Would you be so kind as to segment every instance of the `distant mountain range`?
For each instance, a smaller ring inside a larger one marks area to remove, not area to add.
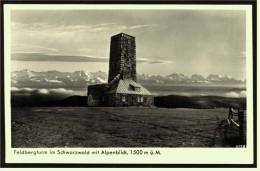
[[[142,83],[147,83],[151,84],[155,83],[160,84],[202,84],[243,84],[246,82],[242,80],[237,80],[229,76],[224,76],[217,74],[211,74],[206,77],[206,78],[201,75],[197,74],[194,74],[191,76],[190,77],[185,75],[181,73],[173,73],[173,74],[165,76],[155,75],[148,75],[146,74],[138,75],[138,80]]]
[[[38,72],[27,70],[21,70],[19,71],[13,71],[11,75],[12,87],[30,87],[39,88],[43,87],[45,88],[62,87],[66,88],[68,87],[73,88],[86,87],[87,85],[98,84],[107,82],[107,73],[101,71],[95,72],[87,72],[83,71],[67,72],[54,71]],[[211,74],[205,78],[201,75],[195,74],[189,77],[183,74],[178,73],[174,73],[168,76],[154,75],[144,74],[138,75],[138,82],[145,84],[156,84],[163,85],[168,84],[166,85],[173,84],[204,84],[208,85],[215,84],[243,84],[246,82],[241,80],[237,80],[229,76],[223,76],[215,74]]]

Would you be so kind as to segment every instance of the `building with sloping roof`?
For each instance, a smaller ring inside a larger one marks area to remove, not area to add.
[[[135,37],[128,35],[124,33],[121,33],[111,37],[110,55],[109,66],[109,76],[107,84],[102,84],[92,85],[88,86],[88,105],[91,106],[149,106],[153,105],[153,97],[151,93],[139,83],[137,82],[136,73],[136,54]]]

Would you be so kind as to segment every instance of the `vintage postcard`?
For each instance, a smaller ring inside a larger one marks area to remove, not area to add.
[[[4,116],[5,132],[4,157],[4,164],[58,164],[108,165],[139,164],[143,166],[147,164],[175,166],[181,165],[185,167],[190,165],[235,166],[243,165],[249,167],[254,166],[255,133],[256,125],[255,120],[253,78],[255,69],[253,50],[253,4],[249,4],[175,4],[95,4],[4,4],[4,33]]]

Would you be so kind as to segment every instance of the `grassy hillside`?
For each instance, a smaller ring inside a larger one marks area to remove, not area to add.
[[[146,108],[140,107],[118,108],[109,107],[105,108],[99,107],[26,107],[19,108],[12,108],[12,147],[227,147],[234,146],[240,142],[237,139],[238,132],[227,126],[226,120],[228,113],[228,109],[188,109]]]

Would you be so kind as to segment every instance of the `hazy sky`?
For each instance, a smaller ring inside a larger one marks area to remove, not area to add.
[[[185,10],[109,10],[70,10],[59,11],[43,10],[20,10],[18,11],[12,11],[11,17],[12,23],[12,70],[28,69],[38,71],[54,70],[67,71],[83,70],[92,72],[100,70],[108,72],[108,62],[110,43],[110,37],[115,34],[122,32],[132,35],[136,37],[137,63],[137,72],[142,73],[167,75],[175,72],[189,75],[194,74],[201,74],[205,76],[212,73],[216,74],[229,75],[239,79],[245,79],[245,12],[241,11]]]

